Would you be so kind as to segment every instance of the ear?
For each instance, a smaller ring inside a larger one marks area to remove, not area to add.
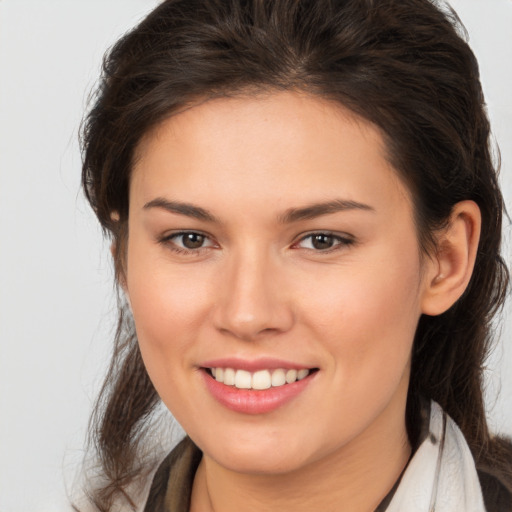
[[[437,242],[436,251],[426,263],[425,284],[424,293],[422,297],[422,313],[433,316],[441,314],[450,308],[463,294],[470,280],[474,267],[480,235],[481,223],[481,211],[475,202],[468,200],[457,203],[454,207],[447,226],[438,232],[436,236]]]

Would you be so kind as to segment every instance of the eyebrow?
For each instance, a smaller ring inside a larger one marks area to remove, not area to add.
[[[299,221],[313,219],[325,215],[350,210],[359,210],[375,212],[375,209],[369,205],[355,201],[349,200],[338,199],[327,202],[313,204],[300,208],[292,208],[285,211],[284,214],[279,216],[279,221],[283,223],[291,223]]]
[[[304,207],[287,209],[283,214],[278,216],[278,222],[285,224],[292,223],[297,221],[313,219],[325,215],[349,210],[376,211],[373,207],[369,205],[355,201],[349,200],[337,199],[326,202],[310,204]],[[219,221],[212,213],[201,207],[192,204],[168,200],[164,198],[158,197],[145,204],[143,208],[146,209],[156,208],[163,209],[169,212],[189,217],[208,222],[218,223]]]
[[[218,222],[215,216],[205,209],[192,204],[167,200],[159,197],[152,200],[145,204],[143,208],[145,209],[158,208],[163,209],[171,213],[174,213],[190,217],[203,221],[212,222]]]

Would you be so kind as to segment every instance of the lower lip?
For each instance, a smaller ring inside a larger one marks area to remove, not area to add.
[[[269,388],[265,390],[255,390],[241,389],[218,382],[207,373],[206,371],[202,370],[203,377],[208,390],[217,401],[227,408],[236,412],[247,414],[262,414],[271,412],[281,407],[296,397],[306,389],[313,379],[317,372],[311,373],[303,379],[290,384],[286,384],[282,386]]]

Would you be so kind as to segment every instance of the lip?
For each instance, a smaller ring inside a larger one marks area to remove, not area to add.
[[[198,366],[205,368],[229,368],[245,370],[253,373],[260,370],[293,369],[312,368],[311,366],[293,362],[271,358],[260,358],[253,360],[248,360],[231,357],[233,358],[222,358],[203,362]]]
[[[281,362],[274,361],[275,365],[262,365],[262,360],[251,362],[246,361],[244,365],[234,364],[234,360],[217,360],[209,362],[200,371],[206,388],[215,400],[228,409],[242,414],[255,415],[269,413],[278,409],[302,394],[313,381],[318,372],[313,372],[303,379],[282,386],[274,387],[263,390],[241,389],[221,383],[215,380],[204,368],[219,367],[229,367],[253,372],[263,369],[275,369],[279,368],[288,369],[306,367],[302,365],[294,366],[290,364],[285,365]]]

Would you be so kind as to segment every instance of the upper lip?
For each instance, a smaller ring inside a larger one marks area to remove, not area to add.
[[[232,357],[226,357],[228,358],[211,359],[200,364],[200,367],[207,368],[229,368],[245,370],[251,372],[255,372],[261,370],[286,369],[309,369],[313,368],[311,365],[305,364],[267,357],[250,360]]]

